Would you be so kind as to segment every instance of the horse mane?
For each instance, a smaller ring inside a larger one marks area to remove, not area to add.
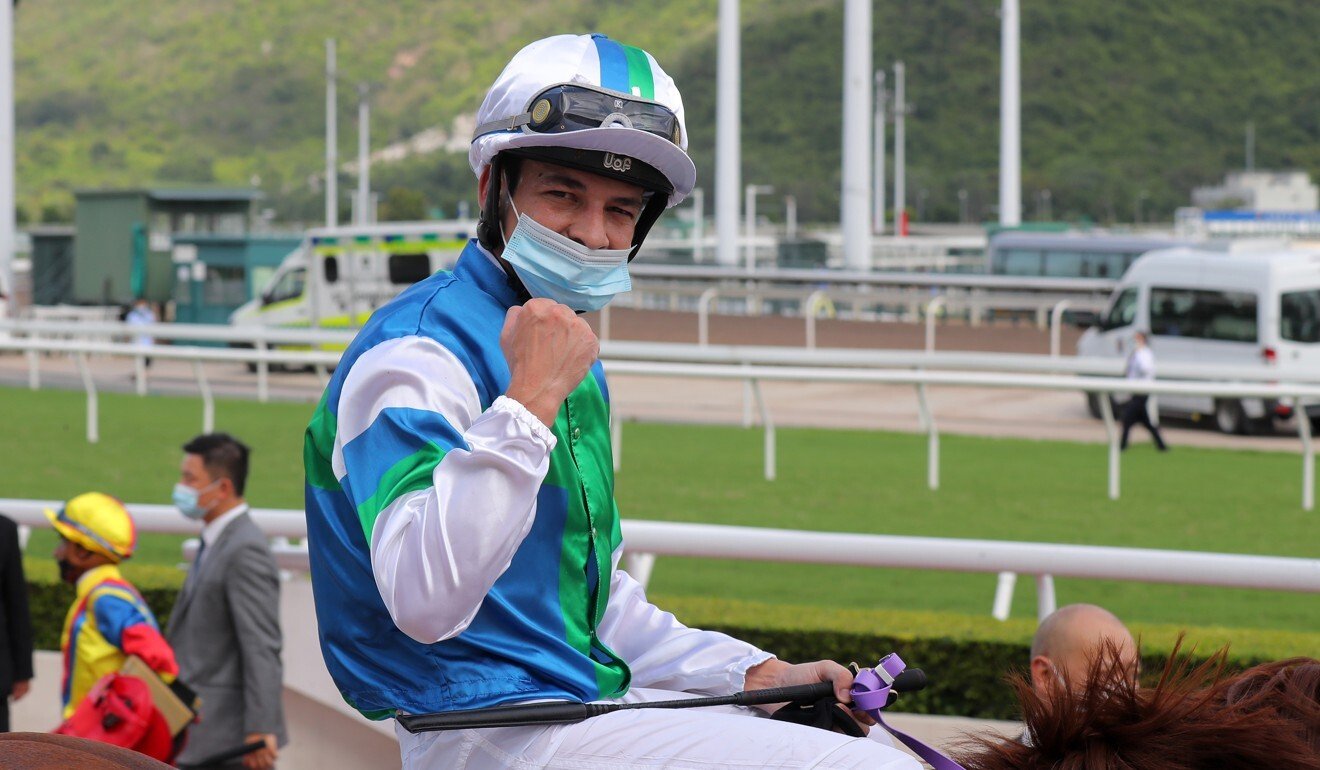
[[[1248,669],[1225,682],[1225,698],[1228,703],[1247,710],[1271,710],[1295,724],[1299,734],[1315,754],[1320,755],[1320,659],[1298,657],[1262,664]]]
[[[1198,665],[1181,653],[1182,641],[1180,637],[1153,687],[1140,687],[1116,645],[1106,641],[1089,667],[1083,682],[1056,682],[1044,696],[1036,692],[1027,673],[1018,671],[1007,677],[1022,710],[1027,732],[1019,741],[974,736],[958,756],[965,770],[1249,770],[1265,767],[1286,767],[1301,770],[1320,770],[1320,759],[1297,731],[1296,723],[1256,701],[1229,703],[1224,676],[1227,648],[1220,649]]]

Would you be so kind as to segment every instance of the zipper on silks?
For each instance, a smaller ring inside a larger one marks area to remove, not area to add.
[[[593,646],[596,640],[596,630],[602,613],[601,600],[604,595],[601,588],[606,578],[606,570],[600,563],[600,550],[597,545],[597,532],[593,514],[586,490],[581,466],[577,457],[575,431],[577,430],[571,404],[572,398],[570,393],[564,404],[566,420],[567,434],[569,441],[570,456],[577,471],[579,491],[587,521],[589,541],[589,552],[588,557],[595,565],[597,570],[596,583],[589,593],[589,611],[588,620]]]

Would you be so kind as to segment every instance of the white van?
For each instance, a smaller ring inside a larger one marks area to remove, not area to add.
[[[373,311],[411,285],[442,269],[451,268],[476,229],[476,221],[408,222],[311,229],[297,249],[285,257],[258,296],[231,313],[230,324],[287,327],[359,328]]]
[[[1153,251],[1139,258],[1124,275],[1099,322],[1083,334],[1076,349],[1080,357],[1126,357],[1131,351],[1134,332],[1145,329],[1158,366],[1183,363],[1232,366],[1270,365],[1279,368],[1281,380],[1293,372],[1314,374],[1320,367],[1320,250],[1278,248],[1238,252],[1229,246],[1222,250],[1176,248]],[[1157,399],[1160,415],[1213,416],[1219,429],[1229,434],[1268,428],[1274,420],[1292,417],[1291,405],[1251,399],[1161,396]],[[1087,400],[1093,414],[1099,415],[1098,397],[1090,393]],[[1308,409],[1312,418],[1320,417],[1320,409]]]

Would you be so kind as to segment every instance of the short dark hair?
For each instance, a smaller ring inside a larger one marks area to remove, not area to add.
[[[214,479],[222,477],[230,479],[238,496],[243,496],[248,472],[250,451],[249,447],[228,433],[218,432],[197,436],[182,446],[182,450],[186,453],[200,456],[204,466]]]

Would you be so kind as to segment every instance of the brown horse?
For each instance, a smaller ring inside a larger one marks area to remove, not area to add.
[[[1288,768],[1292,770],[1320,770],[1320,759],[1299,730],[1297,720],[1251,696],[1235,701],[1226,696],[1234,680],[1223,677],[1226,649],[1196,667],[1175,648],[1154,687],[1143,687],[1134,682],[1118,649],[1109,644],[1091,665],[1083,683],[1059,682],[1049,693],[1037,693],[1025,673],[1009,677],[1019,701],[1027,730],[1022,739],[1005,741],[979,738],[957,758],[966,770],[1255,770],[1259,768]]]
[[[0,737],[0,766],[5,770],[67,770],[74,767],[80,770],[170,770],[170,766],[130,750],[106,744],[69,736],[41,733],[2,733]]]

